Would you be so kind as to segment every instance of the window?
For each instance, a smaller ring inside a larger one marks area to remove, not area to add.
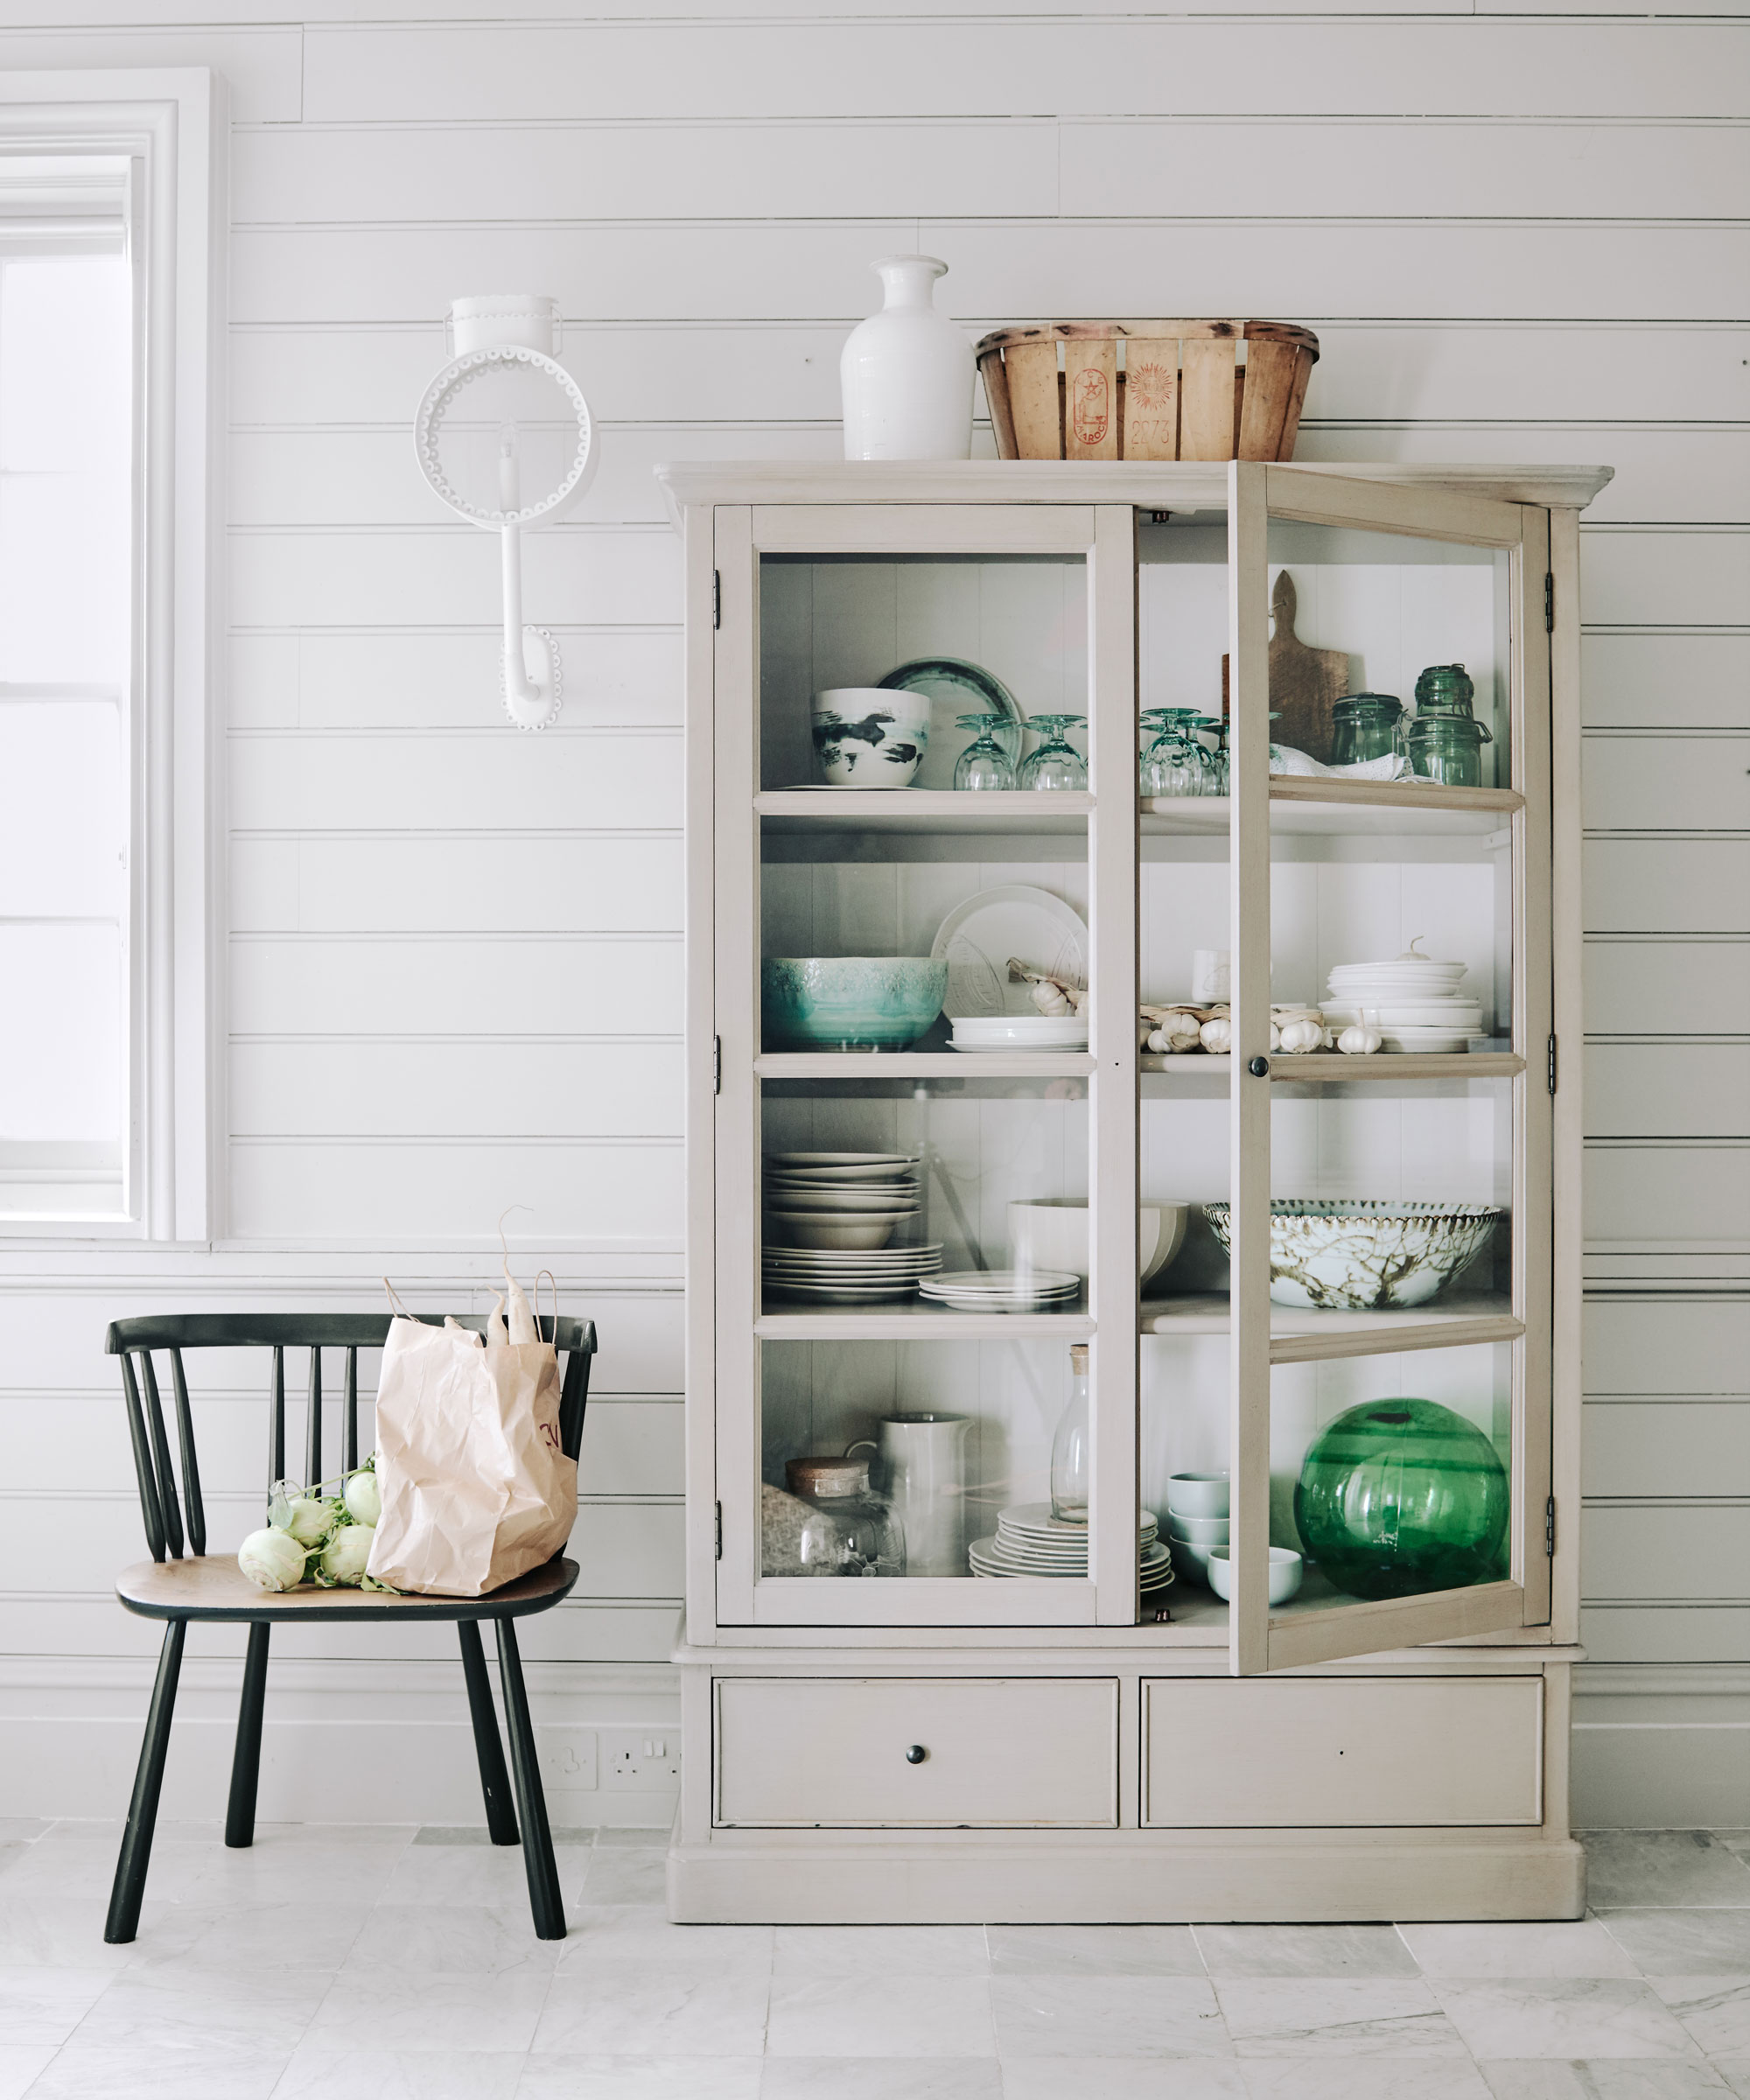
[[[209,1238],[210,1132],[221,1125],[212,1086],[214,815],[209,804],[210,512],[214,412],[212,275],[219,222],[212,168],[213,82],[206,73],[0,74],[0,1230],[10,1236]]]

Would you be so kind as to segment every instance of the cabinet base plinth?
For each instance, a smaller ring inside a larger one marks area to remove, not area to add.
[[[1135,1844],[993,1847],[909,1843],[889,1833],[879,1847],[799,1832],[795,1842],[673,1847],[668,1860],[668,1914],[676,1922],[788,1924],[1308,1922],[1563,1920],[1584,1915],[1586,1863],[1582,1846],[1571,1839],[1482,1843],[1345,1841],[1327,1832],[1318,1842],[1214,1844],[1138,1832]]]

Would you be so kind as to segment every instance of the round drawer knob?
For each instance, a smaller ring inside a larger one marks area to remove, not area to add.
[[[1254,1077],[1264,1078],[1269,1076],[1270,1069],[1268,1060],[1263,1056],[1256,1056],[1250,1061],[1249,1071]]]
[[[926,1760],[928,1754],[927,1749],[923,1745],[914,1744],[906,1751],[906,1761],[914,1766],[920,1765]]]

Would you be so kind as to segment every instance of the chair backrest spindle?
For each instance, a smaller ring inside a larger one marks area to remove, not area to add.
[[[276,1344],[273,1348],[270,1396],[270,1404],[269,1486],[285,1476],[284,1346]]]
[[[120,1353],[123,1390],[147,1540],[153,1561],[161,1562],[167,1558],[164,1522],[158,1493],[157,1479],[136,1380],[130,1355],[125,1350]]]
[[[182,1558],[184,1536],[177,1487],[172,1467],[161,1403],[150,1351],[140,1352],[145,1399],[148,1433],[158,1480],[160,1508],[166,1544],[172,1558]]]
[[[343,1394],[343,1467],[347,1473],[356,1469],[360,1462],[358,1452],[358,1398],[357,1369],[358,1350],[355,1345],[346,1349]]]
[[[204,1555],[206,1549],[204,1510],[190,1401],[181,1350],[174,1348],[170,1350],[185,1505],[190,1549],[195,1556]]]
[[[322,1480],[322,1397],[321,1352],[318,1345],[311,1348],[306,1419],[304,1481],[305,1488],[312,1488]]]

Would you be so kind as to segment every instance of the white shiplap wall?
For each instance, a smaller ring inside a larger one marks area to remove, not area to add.
[[[666,457],[832,456],[839,344],[872,301],[869,257],[916,246],[951,261],[943,303],[972,329],[1042,316],[1250,312],[1308,322],[1322,338],[1299,458],[1610,462],[1618,473],[1586,524],[1593,1284],[1586,1634],[1600,1661],[1580,1711],[1581,1819],[1750,1823],[1750,1476],[1746,1105],[1750,865],[1750,446],[1746,438],[1746,24],[1732,12],[1450,15],[1407,4],[1172,16],[1068,5],[1032,16],[984,0],[889,18],[816,0],[608,10],[468,0],[322,2],[299,24],[224,1],[15,1],[0,66],[214,66],[233,88],[229,528],[229,1148],[224,1243],[143,1255],[9,1252],[1,1399],[9,1480],[62,1480],[55,1502],[13,1487],[0,1533],[0,1732],[41,1810],[111,1812],[123,1789],[150,1634],[107,1600],[108,1572],[138,1549],[102,1321],[171,1306],[368,1305],[386,1266],[429,1303],[479,1300],[490,1222],[504,1206],[604,1335],[584,1487],[585,1591],[539,1645],[548,1718],[585,1725],[671,1712],[662,1665],[679,1580],[680,567],[648,469]],[[414,471],[408,425],[454,294],[508,286],[559,297],[570,365],[606,424],[603,472],[575,522],[528,542],[528,612],[563,636],[568,698],[559,728],[522,738],[497,716],[493,547],[441,511]],[[435,1731],[417,1811],[460,1816],[452,1675],[435,1649],[320,1673],[360,1732],[353,1780],[317,1801],[298,1753],[323,1646],[290,1662],[265,1812],[385,1813],[361,1774],[410,1719]],[[185,1776],[221,1770],[231,1664],[193,1668]],[[598,1819],[587,1791],[556,1818]]]

